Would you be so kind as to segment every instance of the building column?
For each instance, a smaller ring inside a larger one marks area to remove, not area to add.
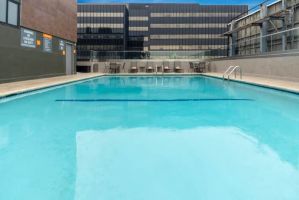
[[[287,48],[287,33],[285,32],[283,32],[282,35],[282,51],[285,51]],[[282,21],[282,27],[283,25],[282,30],[285,31],[287,29],[286,26],[287,20],[286,22],[286,17],[285,15]],[[287,6],[286,4],[286,0],[282,0],[282,10],[286,10]]]
[[[267,35],[268,26],[268,22],[266,21],[262,22],[262,23],[260,27],[260,52],[263,53],[267,52],[267,38],[263,36]],[[268,14],[267,5],[263,4],[261,4],[260,7],[260,15],[261,19],[265,18],[267,15]]]
[[[229,47],[230,51],[229,52],[229,56],[231,57],[236,55],[236,37],[237,33],[232,33],[232,34],[229,38]]]
[[[229,55],[230,57],[235,56],[235,54],[236,50],[235,52],[237,34],[238,33],[234,32],[230,35],[232,36],[229,36]],[[231,31],[233,31],[235,26],[235,21],[234,19],[231,23],[230,30]]]

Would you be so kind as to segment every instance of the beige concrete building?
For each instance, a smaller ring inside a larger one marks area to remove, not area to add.
[[[267,2],[259,6],[259,7],[249,11],[249,14],[245,13],[232,21],[229,25],[229,30],[225,35],[229,36],[230,41],[229,50],[231,56],[240,55],[252,55],[277,51],[289,51],[299,48],[299,12],[298,8],[299,2],[298,0],[279,0],[269,4]]]

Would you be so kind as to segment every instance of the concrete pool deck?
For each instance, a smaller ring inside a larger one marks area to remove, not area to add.
[[[236,79],[233,75],[230,79],[233,81],[236,81],[246,83],[264,87],[266,87],[280,90],[289,91],[287,92],[298,93],[299,95],[299,82],[274,79],[264,77],[252,76],[243,75],[242,79],[240,79],[237,75],[237,78]],[[203,75],[211,77],[222,78],[223,74],[221,73],[206,73]]]
[[[0,84],[0,98],[3,97],[22,93],[45,88],[73,82],[87,79],[102,76],[105,74],[95,73],[90,73],[82,74],[84,73],[79,73],[74,75],[62,76],[47,78],[38,79],[22,81],[7,83]]]
[[[19,94],[49,87],[73,82],[88,79],[102,76],[106,75],[111,76],[115,75],[120,76],[128,76],[126,75],[135,76],[152,76],[159,75],[157,76],[188,75],[199,75],[201,74],[187,73],[179,73],[173,74],[175,73],[159,74],[144,73],[132,74],[113,74],[91,73],[79,73],[74,75],[46,78],[30,80],[0,84],[0,98],[16,94]],[[288,81],[284,81],[276,79],[265,78],[253,76],[247,76],[245,75],[241,81],[238,77],[236,80],[233,76],[231,80],[250,84],[282,90],[299,94],[299,82]],[[202,75],[217,78],[222,78],[222,73],[206,73]]]

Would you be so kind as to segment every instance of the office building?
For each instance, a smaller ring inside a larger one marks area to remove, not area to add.
[[[154,52],[185,51],[203,51],[217,49],[227,50],[227,37],[221,35],[227,31],[227,24],[235,17],[247,11],[248,7],[241,5],[210,5],[188,4],[154,4],[78,4],[78,60],[89,60],[94,54],[98,59],[121,58],[150,58]],[[226,50],[221,52],[225,54]]]

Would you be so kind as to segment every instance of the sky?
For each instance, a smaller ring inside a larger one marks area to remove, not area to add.
[[[195,3],[204,4],[215,5],[238,4],[238,5],[242,4],[249,5],[249,7],[252,7],[257,5],[263,1],[264,0],[78,0],[79,3],[97,2],[100,3]]]

